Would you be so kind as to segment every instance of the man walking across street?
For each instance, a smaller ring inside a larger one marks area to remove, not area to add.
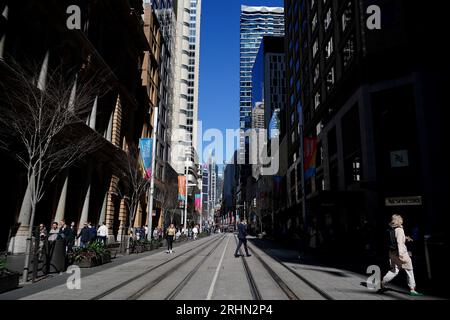
[[[248,253],[247,240],[246,238],[247,234],[247,223],[245,219],[239,223],[238,226],[238,236],[239,242],[235,252],[235,257],[239,257],[239,250],[243,243],[246,254],[247,258],[248,257],[252,256]]]

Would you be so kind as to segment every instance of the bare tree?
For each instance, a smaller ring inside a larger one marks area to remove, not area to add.
[[[55,71],[29,72],[13,64],[2,76],[0,83],[3,91],[0,95],[0,147],[13,156],[21,163],[26,170],[30,197],[31,213],[23,278],[27,281],[30,256],[32,232],[37,205],[41,201],[45,194],[46,187],[51,184],[60,173],[88,154],[100,147],[102,141],[101,136],[86,126],[82,118],[88,115],[99,92],[99,78],[81,79],[68,77],[59,70]],[[28,70],[37,70],[35,67]]]
[[[128,216],[128,228],[132,228],[134,224],[139,205],[146,192],[150,185],[150,179],[147,178],[141,164],[139,151],[135,144],[130,144],[128,147],[127,154],[123,160],[125,170],[121,178],[121,185],[118,190],[120,196],[124,198],[129,215]]]
[[[173,223],[175,213],[178,208],[178,188],[176,183],[167,182],[161,185],[160,190],[159,197],[161,202],[162,208],[164,211],[164,220]]]

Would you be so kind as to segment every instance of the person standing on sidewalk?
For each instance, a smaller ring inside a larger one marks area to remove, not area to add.
[[[195,240],[197,239],[198,231],[197,225],[195,225],[192,231],[193,233],[193,239]]]
[[[83,248],[87,247],[88,246],[91,239],[91,233],[87,223],[84,223],[84,225],[76,239],[81,238],[80,247]]]
[[[243,243],[247,258],[248,257],[252,256],[248,253],[247,240],[246,238],[247,234],[247,223],[245,219],[243,220],[238,225],[238,236],[239,242],[234,255],[235,257],[239,257],[239,253],[238,255],[239,250]]]
[[[385,285],[396,277],[402,268],[406,271],[408,284],[411,296],[423,296],[416,291],[416,286],[413,269],[413,265],[406,246],[406,241],[413,241],[410,237],[405,236],[403,225],[403,219],[399,214],[394,214],[389,225],[391,229],[389,230],[390,240],[389,252],[390,260],[390,270],[381,281],[381,292],[386,291]]]
[[[168,248],[166,253],[173,253],[173,242],[175,234],[175,230],[176,231],[173,224],[170,224],[169,228],[167,228],[166,233],[166,237]]]
[[[106,222],[102,222],[104,223],[98,228],[97,234],[99,239],[103,244],[105,247],[107,243],[108,231],[108,227],[106,226]]]

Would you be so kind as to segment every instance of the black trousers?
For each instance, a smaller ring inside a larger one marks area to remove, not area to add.
[[[167,236],[166,239],[167,240],[168,250],[172,250],[174,236]]]
[[[241,247],[243,243],[244,247],[244,248],[247,255],[249,254],[248,251],[247,243],[247,239],[245,238],[239,238],[239,242],[235,252],[235,255],[238,255],[240,247]]]

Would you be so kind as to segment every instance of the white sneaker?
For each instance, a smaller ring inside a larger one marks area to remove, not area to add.
[[[172,250],[170,250],[170,253],[172,253]]]

